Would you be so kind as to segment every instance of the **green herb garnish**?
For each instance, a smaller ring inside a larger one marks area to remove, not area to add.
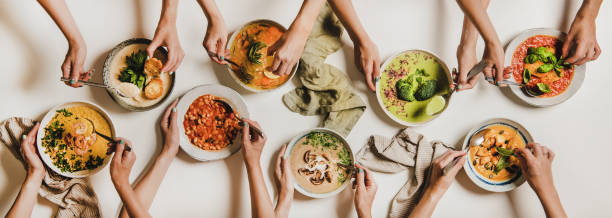
[[[61,113],[64,117],[69,117],[73,115],[74,114],[68,111],[64,108],[56,111],[57,113]]]
[[[551,91],[550,87],[547,84],[543,83],[537,83],[537,86],[540,92],[541,91],[543,93],[550,93]]]
[[[260,64],[262,63],[260,59],[264,55],[258,51],[267,46],[265,43],[258,41],[251,41],[248,46],[247,49],[248,53],[247,54],[247,58],[249,61],[250,62],[256,64]]]
[[[118,79],[119,81],[124,82],[131,83],[135,85],[141,89],[144,87],[145,82],[144,65],[146,61],[146,52],[142,50],[137,51],[139,52],[133,52],[130,56],[126,56],[126,64],[127,66],[123,68],[120,72]]]
[[[504,157],[500,158],[495,167],[494,172],[495,174],[499,173],[499,172],[507,167],[511,164],[509,161],[509,157],[507,156],[502,156]]]

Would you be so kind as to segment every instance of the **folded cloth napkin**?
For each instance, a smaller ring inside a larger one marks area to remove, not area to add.
[[[354,93],[349,79],[344,72],[333,66],[325,63],[327,56],[334,53],[342,47],[341,37],[343,28],[340,22],[327,3],[319,15],[307,40],[303,54],[298,68],[297,75],[303,86],[295,89],[283,96],[283,102],[290,110],[307,116],[316,115],[327,115],[321,126],[328,128],[333,129],[344,135],[348,135],[363,113],[366,107],[362,99]]]
[[[47,172],[42,185],[39,191],[39,195],[44,198],[59,206],[59,209],[56,215],[57,218],[72,217],[100,217],[98,200],[92,188],[86,182],[85,178],[68,178],[57,174],[47,168],[46,171]],[[0,123],[0,144],[6,145],[16,158],[20,160],[25,166],[26,164],[21,154],[21,136],[28,133],[35,124],[35,121],[25,118],[12,117]]]
[[[434,159],[443,154],[451,148],[442,142],[438,141],[430,141],[421,134],[407,128],[403,130],[391,139],[383,136],[373,135],[368,142],[356,155],[356,161],[361,165],[372,171],[387,173],[395,173],[403,171],[414,172],[408,176],[408,180],[394,198],[391,204],[391,208],[389,214],[389,218],[407,217],[419,201],[421,189],[427,186],[426,178],[428,174],[428,169]]]

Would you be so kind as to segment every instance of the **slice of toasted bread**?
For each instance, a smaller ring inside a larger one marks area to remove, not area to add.
[[[164,89],[163,85],[163,81],[159,78],[155,78],[148,83],[144,90],[145,97],[149,99],[156,99],[162,96]]]
[[[154,58],[149,58],[145,63],[144,68],[144,72],[146,75],[153,76],[159,76],[161,72],[161,70],[163,66],[162,62],[158,59]]]

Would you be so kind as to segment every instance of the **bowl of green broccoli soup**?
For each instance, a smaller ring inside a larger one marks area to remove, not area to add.
[[[383,110],[391,119],[404,126],[419,126],[424,125],[439,116],[447,107],[450,100],[451,93],[450,86],[452,82],[452,78],[449,70],[447,66],[442,60],[432,53],[424,50],[409,50],[398,53],[387,59],[381,68],[380,80],[376,84],[376,93],[378,101]]]

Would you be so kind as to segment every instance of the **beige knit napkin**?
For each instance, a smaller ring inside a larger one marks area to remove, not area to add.
[[[414,172],[409,175],[408,180],[394,198],[391,204],[391,208],[389,214],[389,218],[407,217],[419,201],[421,189],[426,186],[426,179],[429,167],[435,158],[445,153],[450,147],[439,141],[430,141],[421,134],[407,128],[399,133],[391,139],[383,136],[373,135],[368,142],[356,155],[356,161],[363,166],[372,171],[387,173],[395,173],[405,171]]]
[[[47,172],[40,190],[39,191],[40,196],[45,198],[60,207],[56,215],[57,218],[74,217],[100,217],[98,200],[92,188],[89,186],[84,178],[68,178],[57,174],[47,168]],[[16,158],[20,160],[25,166],[26,164],[21,154],[21,136],[28,133],[35,124],[32,119],[12,117],[0,123],[0,144],[6,145]]]
[[[339,69],[329,64],[325,63],[327,56],[339,50],[342,46],[341,37],[343,28],[340,22],[327,3],[321,11],[315,23],[307,41],[300,62],[296,76],[299,78],[303,86],[295,89],[283,96],[283,102],[290,110],[307,116],[316,115],[322,115],[326,116],[322,126],[328,128],[333,129],[346,136],[348,135],[363,113],[366,106],[360,97],[354,93],[349,79],[346,74]]]

